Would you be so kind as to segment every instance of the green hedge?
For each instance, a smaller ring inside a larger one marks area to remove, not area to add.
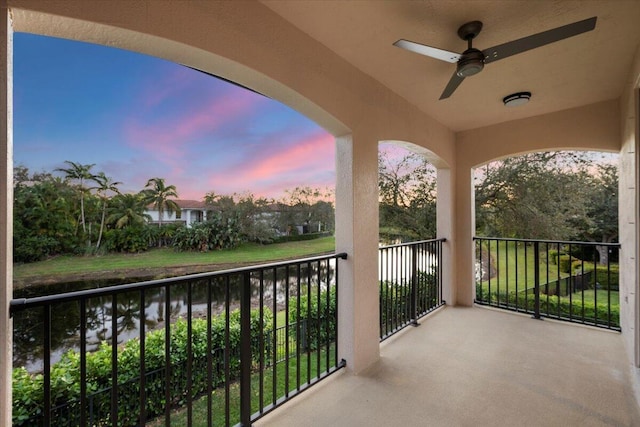
[[[619,265],[610,265],[610,272],[608,271],[607,266],[596,266],[596,272],[595,279],[599,288],[602,289],[619,290]]]
[[[597,323],[601,325],[606,325],[610,322],[613,327],[620,327],[619,316],[620,318],[619,306],[612,306],[609,308],[606,303],[598,303],[597,308],[593,302],[585,301],[583,305],[581,300],[577,299],[570,301],[569,297],[559,297],[553,296],[547,301],[546,295],[541,294],[540,299],[540,312],[542,316],[547,315],[550,317],[557,317],[559,312],[561,318],[569,318],[570,316],[576,320],[584,317],[585,322],[595,323],[597,314]],[[481,289],[477,285],[476,289],[477,299],[483,302],[497,304],[499,299],[500,307],[508,302],[508,306],[515,309],[517,304],[518,309],[526,310],[533,313],[535,309],[535,299],[531,289],[526,297],[524,292],[514,292],[497,294],[496,292],[492,292],[490,297],[486,292],[480,295]],[[609,320],[609,309],[611,314],[611,316]]]
[[[77,425],[79,421],[80,403],[80,353],[70,349],[51,369],[51,385],[52,407],[60,406],[64,408],[53,410],[53,426]],[[117,357],[119,426],[136,425],[138,420],[140,383],[140,339],[132,339],[119,347]],[[13,426],[38,426],[42,424],[43,405],[43,374],[28,374],[25,368],[15,368],[13,372]],[[147,417],[151,418],[164,412],[165,404],[165,329],[148,332],[145,341],[145,357],[147,408]],[[100,425],[109,423],[111,375],[111,345],[104,341],[98,350],[87,354],[86,360],[87,376],[87,395],[93,395],[93,412]],[[172,407],[180,407],[187,401],[187,320],[180,319],[170,327],[171,339],[170,355],[171,363],[170,382]],[[207,389],[207,319],[194,319],[192,323],[192,398],[205,393]],[[212,351],[214,379],[214,387],[224,382],[224,355],[226,320],[223,314],[212,319]],[[240,312],[236,310],[230,313],[229,347],[230,357],[229,367],[231,378],[236,378],[239,374]],[[251,310],[252,353],[255,366],[260,357],[260,319],[259,310]],[[271,354],[272,312],[264,308],[264,339],[265,363],[269,364]]]
[[[333,236],[333,232],[322,232],[320,233],[294,234],[285,236],[281,236],[273,239],[273,243],[281,243],[288,242],[303,241],[312,240],[320,238]]]
[[[379,286],[380,309],[381,335],[382,337],[412,320],[411,305],[411,288],[409,284],[386,281],[380,281]],[[439,302],[438,297],[437,280],[437,276],[426,272],[420,271],[418,275],[416,310],[418,317],[428,312],[438,306]]]
[[[310,296],[306,295],[300,296],[300,309],[298,310],[297,296],[289,299],[289,318],[291,323],[305,322],[306,326],[304,341],[308,343],[308,349],[315,350],[329,343],[333,342],[336,338],[337,318],[336,295],[336,288],[332,287],[327,296],[327,291],[322,291],[318,297],[318,292],[312,292]]]
[[[558,264],[558,260],[559,256],[564,255],[564,253],[551,249],[553,250],[548,250],[548,256],[551,263],[551,264],[556,265]]]

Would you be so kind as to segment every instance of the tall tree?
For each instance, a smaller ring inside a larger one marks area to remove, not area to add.
[[[101,200],[102,204],[102,208],[100,228],[96,248],[99,248],[101,243],[105,222],[106,215],[109,198],[109,192],[119,194],[118,184],[119,185],[123,183],[117,182],[111,178],[106,176],[103,171],[92,178],[97,184],[96,188],[98,196]]]
[[[178,205],[174,200],[169,199],[172,197],[178,198],[177,188],[173,185],[166,185],[164,179],[156,177],[148,180],[142,193],[145,197],[146,202],[153,205],[159,214],[159,227],[162,227],[163,214],[166,212],[172,213],[181,211]]]
[[[412,240],[428,238],[436,236],[436,185],[435,168],[422,156],[412,153],[408,153],[400,159],[388,158],[382,150],[378,155],[379,211],[380,237],[383,241],[406,240]]]
[[[73,202],[75,190],[66,180],[44,173],[30,175],[25,167],[21,173],[21,178],[14,184],[14,214],[13,218],[14,238],[14,262],[29,262],[39,260],[47,256],[74,250],[77,244],[74,228],[76,224],[77,210],[74,210]]]
[[[476,232],[480,235],[521,238],[560,240],[592,240],[606,229],[609,236],[617,229],[617,193],[611,189],[617,185],[616,177],[596,173],[600,167],[592,154],[581,152],[545,152],[526,154],[490,163],[476,171]],[[610,184],[603,184],[606,176]]]
[[[146,201],[145,196],[141,194],[118,194],[111,200],[111,204],[109,209],[110,213],[106,220],[106,223],[113,224],[116,228],[121,229],[130,226],[138,226],[145,225],[147,221],[151,219],[149,215],[145,213]]]
[[[577,225],[581,231],[580,239],[588,241],[610,243],[618,239],[618,167],[608,163],[597,164],[588,176],[589,187],[585,193],[586,214],[582,219],[582,223]],[[599,263],[605,266],[608,262],[609,250],[607,246],[597,245],[596,249],[599,255]]]
[[[80,221],[84,234],[86,234],[85,214],[84,207],[84,201],[87,190],[85,187],[85,181],[95,178],[91,173],[91,168],[96,164],[87,164],[85,165],[67,160],[63,163],[69,164],[69,168],[58,168],[54,170],[65,173],[66,179],[78,181],[78,189],[80,196]]]
[[[305,186],[285,190],[286,195],[279,203],[281,212],[280,217],[281,226],[290,227],[296,225],[301,225],[309,231],[318,231],[319,227],[328,230],[333,229],[334,217],[333,203],[334,195],[332,190],[328,188],[322,189]]]

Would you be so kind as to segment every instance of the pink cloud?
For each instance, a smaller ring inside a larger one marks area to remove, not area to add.
[[[176,114],[169,118],[155,118],[151,124],[146,120],[130,120],[127,124],[124,131],[128,144],[133,148],[144,151],[149,157],[158,160],[170,166],[178,171],[184,167],[185,146],[197,138],[214,132],[222,126],[230,121],[248,114],[256,108],[261,101],[249,92],[232,92],[222,96],[213,97],[206,105]]]
[[[335,185],[335,145],[333,136],[323,132],[314,135],[293,145],[276,150],[267,142],[261,156],[256,156],[252,159],[247,159],[240,165],[232,165],[209,176],[208,183],[212,189],[221,193],[251,190],[255,195],[270,196],[281,193],[285,189],[300,186],[318,186],[322,187]],[[224,188],[233,189],[225,192]]]

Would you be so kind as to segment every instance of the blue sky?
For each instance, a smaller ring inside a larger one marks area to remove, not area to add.
[[[93,173],[102,171],[115,180],[123,182],[120,190],[134,192],[140,191],[148,179],[158,176],[177,187],[181,199],[200,199],[210,190],[220,194],[249,191],[259,196],[280,197],[285,189],[303,186],[334,188],[335,182],[335,150],[333,137],[307,118],[278,102],[174,63],[141,54],[90,44],[16,32],[14,39],[14,164],[27,166],[32,172],[54,170],[68,160],[85,164],[94,164]]]

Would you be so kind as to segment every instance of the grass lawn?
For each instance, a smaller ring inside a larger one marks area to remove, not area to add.
[[[61,256],[34,263],[14,265],[14,279],[20,279],[31,278],[39,276],[66,275],[77,273],[84,273],[147,268],[160,268],[196,265],[218,265],[262,263],[279,260],[304,257],[322,253],[333,252],[335,248],[335,237],[326,237],[313,240],[262,245],[250,243],[244,244],[235,249],[205,252],[178,252],[171,248],[153,249],[143,253],[135,254],[111,254],[100,256]]]
[[[597,301],[598,305],[607,305],[609,296],[607,290],[597,290]],[[584,290],[584,303],[595,303],[596,294],[593,290]],[[611,291],[610,296],[611,304],[612,308],[619,306],[619,291]],[[583,294],[582,292],[574,292],[571,297],[573,301],[582,302]]]
[[[282,362],[276,365],[276,395],[274,400],[273,391],[273,369],[264,370],[263,383],[263,401],[265,406],[269,406],[273,401],[285,395],[286,386],[285,375],[286,364]],[[215,390],[212,394],[212,408],[213,416],[212,425],[217,426],[226,425],[225,403],[225,389],[222,387]],[[301,353],[299,362],[300,368],[300,384],[303,385],[311,378],[317,377],[317,370],[318,352],[312,352],[309,356]],[[208,399],[204,396],[193,402],[192,411],[192,421],[194,427],[207,426],[208,406]],[[229,400],[229,425],[234,425],[240,422],[239,382],[230,385]],[[294,357],[288,362],[289,380],[288,388],[289,392],[296,390],[297,386],[297,374],[298,360]],[[187,426],[188,414],[187,408],[181,408],[171,413],[171,426]],[[256,372],[252,377],[252,413],[259,411],[259,376]],[[145,424],[151,427],[158,427],[166,425],[164,417],[160,417]],[[321,371],[326,370],[326,351],[322,349],[320,353],[321,361]],[[330,349],[330,355],[334,355],[333,345]],[[310,372],[306,371],[309,362],[311,367]]]
[[[521,243],[509,241],[502,241],[498,242],[491,242],[490,253],[493,260],[493,266],[497,271],[497,275],[491,278],[491,288],[492,292],[497,291],[499,286],[500,291],[515,291],[517,286],[518,291],[534,286],[535,268],[535,262],[533,247],[530,245],[526,246]],[[547,281],[547,262],[546,257],[541,256],[539,268],[540,282],[545,283],[549,281],[557,280],[559,274],[561,279],[569,274],[557,272],[557,265],[549,264],[549,276]],[[489,281],[482,281],[483,293],[488,291]],[[483,258],[487,257],[486,246],[483,252]],[[482,260],[484,265],[485,259]]]

